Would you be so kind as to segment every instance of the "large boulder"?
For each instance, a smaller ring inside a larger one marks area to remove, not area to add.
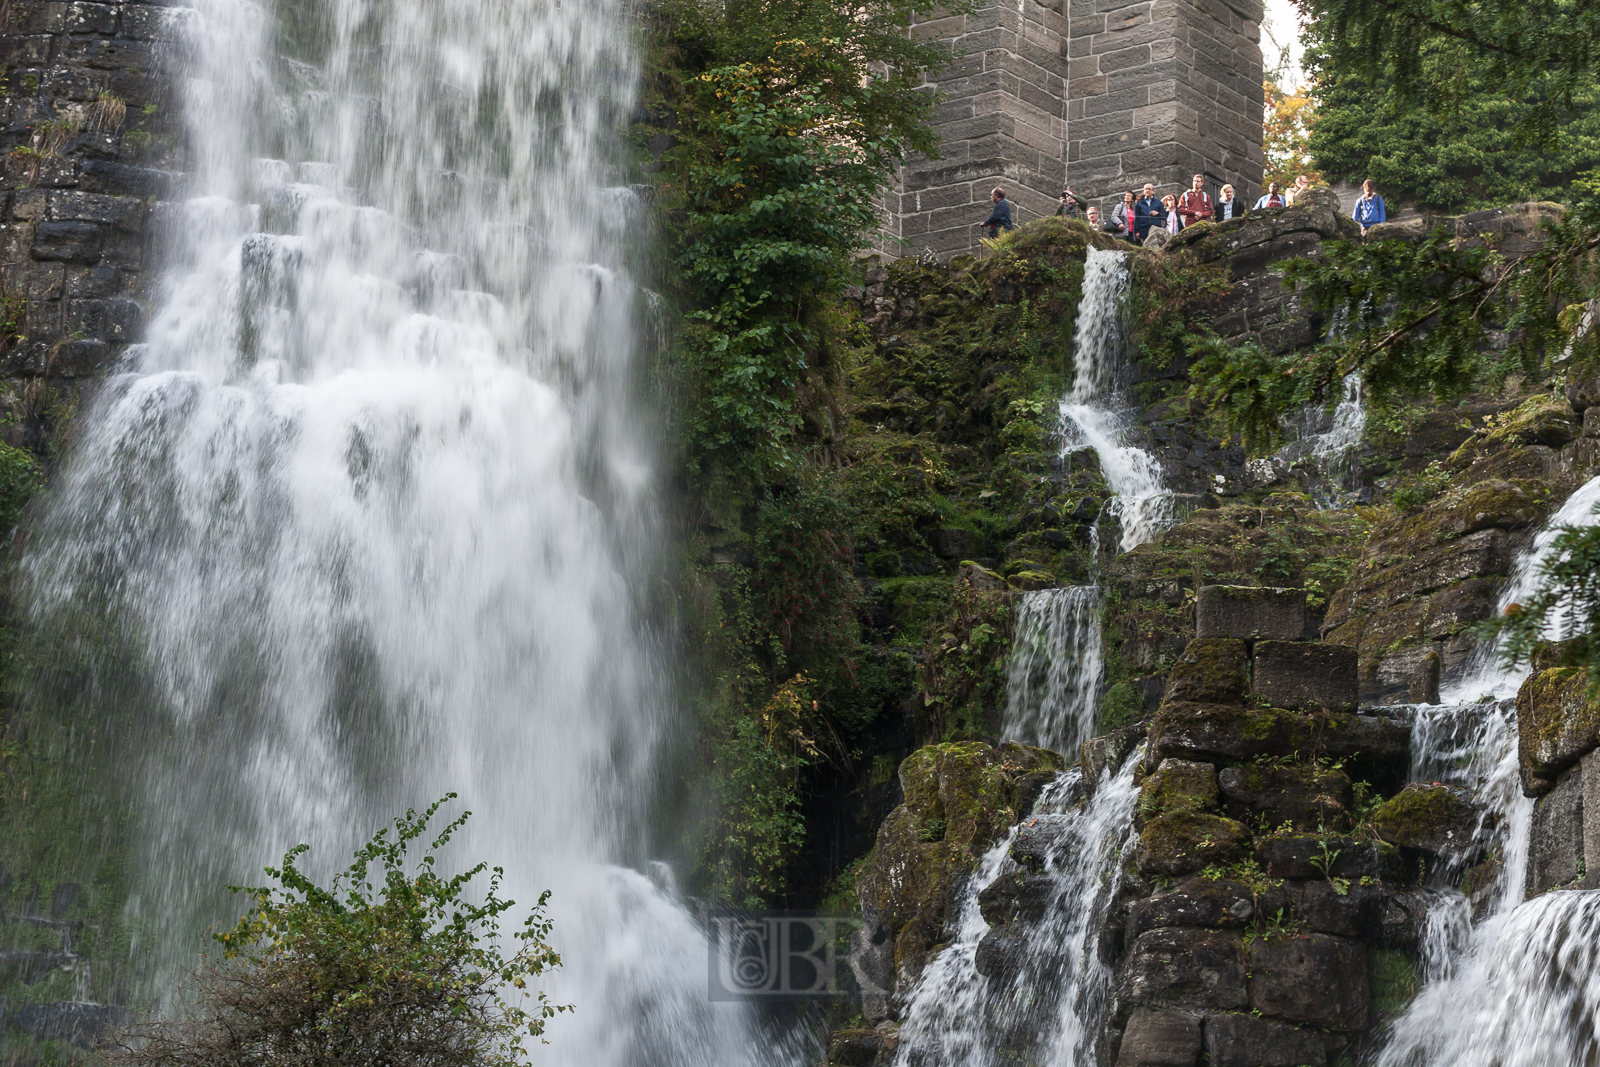
[[[1286,822],[1299,829],[1312,830],[1321,828],[1340,829],[1349,824],[1353,784],[1344,772],[1312,761],[1287,766],[1252,764],[1224,769],[1218,776],[1228,815],[1249,824],[1264,821],[1267,828],[1276,829]]]
[[[1165,700],[1179,702],[1227,703],[1242,699],[1250,684],[1250,664],[1244,640],[1236,638],[1197,638],[1190,641],[1168,673]]]
[[[1212,585],[1200,587],[1197,594],[1196,619],[1196,638],[1232,638],[1246,640],[1302,640],[1306,635],[1308,617],[1304,590],[1265,587]]]
[[[1586,753],[1600,746],[1600,703],[1589,699],[1587,674],[1581,667],[1559,667],[1534,673],[1522,684],[1517,697],[1517,713],[1519,754],[1524,792],[1530,796],[1540,795],[1553,787],[1556,776]]]
[[[1233,820],[1214,815],[1195,813],[1179,813],[1156,817],[1147,823],[1140,834],[1136,862],[1140,877],[1175,876],[1196,872],[1210,866],[1224,866],[1242,859],[1247,853],[1250,835],[1244,826]]]
[[[1334,758],[1359,756],[1364,769],[1404,771],[1410,760],[1410,726],[1387,717],[1336,713],[1306,713],[1274,708],[1245,707],[1209,704],[1173,704],[1164,706],[1149,726],[1151,754],[1158,759],[1174,758],[1213,763],[1238,762],[1264,756],[1326,755]]]
[[[1572,768],[1560,777],[1556,785],[1536,801],[1530,830],[1528,863],[1525,876],[1525,893],[1530,897],[1558,887],[1570,887],[1577,884],[1589,866],[1585,848],[1585,801],[1581,768]]]
[[[1245,960],[1240,941],[1235,934],[1221,931],[1171,927],[1154,929],[1142,934],[1131,947],[1119,981],[1119,1005],[1122,1011],[1142,1006],[1220,1011],[1242,1009],[1248,1003]]]
[[[1249,957],[1249,996],[1251,1009],[1297,1023],[1343,1031],[1364,1030],[1370,1002],[1365,950],[1360,943],[1318,934],[1271,937],[1255,943]]]
[[[995,748],[977,741],[924,747],[902,761],[899,774],[905,800],[881,824],[875,848],[857,883],[865,922],[893,946],[893,973],[900,982],[921,972],[932,947],[946,940],[945,925],[976,862],[1017,821],[1018,781],[1033,772],[1060,769],[1060,757],[1044,750],[1009,743]]]
[[[1252,887],[1230,881],[1193,878],[1179,885],[1135,902],[1130,906],[1126,927],[1127,942],[1131,943],[1148,930],[1169,926],[1225,928],[1242,927],[1260,915],[1271,917],[1286,899],[1280,890],[1271,889],[1259,894]]]

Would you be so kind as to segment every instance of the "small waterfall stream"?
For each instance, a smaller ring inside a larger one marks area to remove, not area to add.
[[[1393,1023],[1377,1067],[1527,1067],[1600,1062],[1600,1037],[1594,1028],[1600,1005],[1600,892],[1557,890],[1525,902],[1524,872],[1528,863],[1534,802],[1522,795],[1518,775],[1515,695],[1528,670],[1502,667],[1499,645],[1483,650],[1460,679],[1447,686],[1447,702],[1482,698],[1479,702],[1415,707],[1412,779],[1447,781],[1471,788],[1487,812],[1478,832],[1500,857],[1499,883],[1474,927],[1467,902],[1454,889],[1439,890],[1455,898],[1429,911],[1421,945],[1426,984],[1406,1013]],[[1579,489],[1548,522],[1518,561],[1496,605],[1500,610],[1531,595],[1562,527],[1593,525],[1600,487],[1598,477]]]
[[[1285,423],[1295,434],[1295,439],[1282,447],[1270,461],[1281,469],[1304,468],[1307,490],[1318,507],[1327,510],[1350,506],[1356,490],[1356,459],[1364,431],[1366,413],[1360,376],[1353,372],[1343,378],[1341,399],[1330,414],[1321,404],[1308,405]]]
[[[1565,527],[1588,527],[1600,522],[1596,509],[1600,504],[1600,476],[1589,481],[1572,494],[1537,534],[1532,545],[1517,561],[1497,600],[1496,614],[1503,613],[1509,605],[1527,600],[1541,585],[1541,569],[1554,553],[1556,540]],[[1527,673],[1527,667],[1507,668],[1501,664],[1502,643],[1480,649],[1458,679],[1447,679],[1440,692],[1446,703],[1492,698],[1513,699]],[[1562,638],[1566,620],[1558,614],[1546,636],[1551,639]]]
[[[1133,843],[1134,773],[1144,752],[1140,745],[1085,803],[1078,769],[1067,771],[1042,795],[1033,813],[985,856],[962,896],[955,940],[932,961],[908,996],[895,1067],[946,1064],[968,1067],[1005,1067],[1020,1061],[1070,1065],[1091,1063],[1113,976],[1098,951],[1100,929],[1120,885],[1122,854]],[[1042,918],[1030,923],[1017,919],[1018,935],[997,947],[1004,960],[980,973],[980,950],[991,929],[981,913],[980,898],[999,878],[1019,872],[1011,851],[1025,835],[1034,837],[1027,850],[1043,859],[1041,874],[1048,887]]]
[[[1166,489],[1159,462],[1149,452],[1125,443],[1137,412],[1129,394],[1133,368],[1126,306],[1132,282],[1126,252],[1088,249],[1074,343],[1075,378],[1072,390],[1060,403],[1060,433],[1068,449],[1092,447],[1099,457],[1102,472],[1114,496],[1109,511],[1121,524],[1120,549],[1125,552],[1152,539],[1169,527],[1174,519],[1172,494]]]

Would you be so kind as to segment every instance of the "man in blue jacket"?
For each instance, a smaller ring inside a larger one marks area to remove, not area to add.
[[[1009,202],[1006,198],[1006,191],[1001,187],[996,187],[992,192],[992,201],[994,205],[990,216],[982,225],[988,228],[990,238],[995,238],[1001,228],[1009,232],[1014,228],[1012,220]]]
[[[1151,183],[1146,183],[1143,188],[1142,197],[1135,203],[1135,227],[1137,240],[1142,243],[1152,225],[1165,225],[1166,211],[1161,201],[1155,195],[1155,186]]]
[[[1368,229],[1372,226],[1386,221],[1386,208],[1383,198],[1375,193],[1375,184],[1370,179],[1363,182],[1363,195],[1357,199],[1352,212],[1352,218],[1360,224],[1362,237],[1366,236]]]

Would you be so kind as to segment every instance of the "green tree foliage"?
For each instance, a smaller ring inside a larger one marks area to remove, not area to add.
[[[10,532],[15,526],[28,502],[44,488],[44,474],[38,459],[26,450],[0,443],[0,536]]]
[[[1369,86],[1381,86],[1409,110],[1421,106],[1438,113],[1449,113],[1483,90],[1512,98],[1548,100],[1552,105],[1528,110],[1529,134],[1541,141],[1552,141],[1573,106],[1593,87],[1600,60],[1600,6],[1589,0],[1297,0],[1307,26],[1316,27],[1319,62],[1329,69],[1356,77]],[[1437,63],[1442,50],[1453,52],[1462,61],[1453,67]]]
[[[1359,74],[1345,72],[1314,51],[1307,60],[1318,70],[1318,122],[1310,129],[1309,148],[1328,179],[1358,182],[1371,178],[1391,205],[1407,200],[1426,210],[1453,214],[1529,200],[1567,200],[1576,176],[1600,166],[1600,90],[1592,84],[1575,92],[1570,110],[1550,98],[1549,89],[1513,92],[1496,83],[1485,61],[1474,59],[1460,42],[1442,41],[1428,44],[1422,62],[1426,82],[1431,85],[1450,79],[1465,79],[1461,97],[1454,106],[1436,111],[1413,106],[1390,79],[1373,87]],[[1557,138],[1547,145],[1529,142],[1540,114],[1566,114]]]
[[[794,395],[800,376],[827,346],[818,309],[848,271],[853,251],[868,245],[878,222],[873,202],[907,152],[936,153],[931,95],[919,88],[924,73],[948,57],[905,33],[913,8],[903,0],[793,0],[781,4],[675,2],[663,4],[654,15],[668,69],[656,80],[669,86],[665,101],[677,113],[676,135],[686,142],[672,155],[662,197],[675,270],[690,306],[680,352],[688,410],[685,420],[691,466],[710,460],[764,474],[793,462],[788,443],[798,424]]]
[[[277,888],[233,888],[254,897],[255,905],[233,929],[214,936],[223,947],[223,960],[199,974],[197,1009],[189,1018],[160,1021],[142,1030],[114,1059],[127,1067],[212,1067],[217,1064],[349,1067],[506,1067],[521,1062],[524,1039],[541,1037],[547,1020],[570,1006],[551,1004],[545,993],[528,991],[529,982],[561,962],[546,940],[552,927],[545,915],[547,891],[512,937],[521,944],[508,956],[501,953],[498,920],[516,904],[497,895],[504,872],[494,867],[481,904],[469,900],[469,884],[488,868],[482,863],[448,878],[435,871],[435,854],[470,817],[465,812],[441,831],[413,866],[407,851],[425,832],[442,799],[419,816],[411,810],[355,853],[355,862],[323,889],[296,866],[305,844],[286,853],[281,868],[267,868]]]
[[[1251,345],[1231,352],[1213,341],[1191,368],[1196,395],[1212,404],[1221,422],[1257,450],[1278,439],[1284,415],[1309,402],[1335,405],[1344,375],[1360,371],[1369,403],[1380,408],[1419,394],[1449,400],[1476,384],[1503,381],[1515,372],[1534,381],[1564,373],[1593,373],[1600,364],[1600,330],[1590,328],[1600,301],[1600,174],[1574,179],[1563,218],[1543,226],[1542,248],[1516,258],[1436,232],[1420,243],[1382,239],[1330,247],[1322,259],[1290,261],[1284,279],[1343,327],[1310,351],[1274,357]],[[1473,89],[1509,97],[1532,93],[1550,105],[1533,109],[1527,129],[1531,142],[1558,143],[1560,123],[1587,99],[1600,66],[1600,4],[1572,0],[1298,0],[1309,21],[1319,26],[1323,63],[1385,89],[1402,106],[1427,108],[1437,115],[1461,105]],[[1512,625],[1511,658],[1524,658],[1558,605],[1575,606],[1579,618],[1593,616],[1590,575],[1600,557],[1600,525],[1567,535],[1567,559],[1546,574],[1550,585],[1500,625]],[[1600,644],[1581,642],[1576,654],[1600,680]],[[1430,57],[1454,53],[1464,60],[1452,69],[1429,68]],[[1509,339],[1503,352],[1484,343],[1490,330]]]

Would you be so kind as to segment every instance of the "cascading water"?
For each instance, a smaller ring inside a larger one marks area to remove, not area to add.
[[[1412,778],[1453,780],[1472,788],[1488,814],[1478,833],[1500,859],[1499,883],[1478,926],[1469,928],[1465,901],[1428,918],[1422,948],[1429,981],[1407,1012],[1393,1024],[1378,1067],[1515,1067],[1600,1061],[1600,1040],[1592,1024],[1600,1007],[1600,985],[1594,977],[1600,940],[1600,893],[1572,891],[1551,892],[1524,904],[1524,872],[1528,864],[1533,801],[1522,795],[1519,781],[1514,697],[1527,670],[1503,668],[1498,645],[1484,650],[1466,675],[1447,690],[1452,701],[1486,698],[1477,703],[1416,708]],[[1599,477],[1580,488],[1546,524],[1517,563],[1500,597],[1499,610],[1527,598],[1539,587],[1541,569],[1555,550],[1554,543],[1562,528],[1594,524],[1600,485]]]
[[[961,896],[955,940],[930,963],[910,992],[899,1033],[896,1067],[933,1063],[993,1067],[1019,1062],[1042,1062],[1070,1067],[1091,1064],[1110,989],[1111,971],[1098,952],[1099,932],[1120,884],[1122,854],[1133,842],[1134,773],[1143,755],[1142,745],[1082,804],[1080,771],[1071,769],[1044,793],[1031,816],[986,855]],[[1049,837],[1041,876],[1049,882],[1044,913],[1012,947],[1004,977],[987,978],[979,970],[979,947],[990,930],[980,908],[980,895],[1000,877],[1017,869],[1009,854],[1020,833],[1041,832]]]
[[[141,826],[129,916],[169,961],[158,982],[194,958],[204,926],[230,914],[224,883],[257,884],[261,866],[302,841],[325,872],[401,809],[456,790],[475,813],[458,853],[505,865],[510,894],[527,906],[548,886],[563,967],[549,990],[578,1009],[552,1026],[546,1061],[573,1065],[786,1062],[789,1054],[769,1040],[757,1054],[740,1006],[707,1004],[705,940],[686,911],[631,868],[647,859],[649,802],[673,711],[638,603],[654,532],[648,423],[629,391],[641,299],[626,271],[638,203],[626,190],[606,190],[608,128],[629,111],[635,74],[627,6],[607,0],[538,4],[491,0],[328,0],[311,64],[279,60],[272,15],[249,0],[199,0],[182,20],[189,65],[181,85],[191,161],[186,200],[167,210],[168,268],[146,343],[105,387],[23,565],[34,623],[80,634],[87,617],[104,640],[89,691],[127,739],[117,750]]]
[[[1008,661],[1007,704],[1002,733],[1008,738],[1022,739],[1059,752],[1072,753],[1092,734],[1097,708],[1098,688],[1103,667],[1099,587],[1092,585],[1028,592],[1020,599]]]
[[[1356,452],[1361,443],[1365,425],[1365,410],[1359,373],[1353,372],[1343,378],[1341,399],[1331,413],[1319,404],[1310,405],[1285,422],[1296,438],[1283,447],[1270,462],[1281,469],[1304,469],[1307,489],[1319,508],[1334,509],[1349,506],[1356,488]]]
[[[1166,490],[1158,461],[1146,451],[1124,443],[1135,413],[1126,392],[1132,372],[1125,307],[1132,280],[1125,252],[1088,249],[1075,336],[1075,378],[1073,390],[1060,404],[1060,431],[1066,451],[1093,447],[1113,496],[1107,508],[1121,523],[1120,549],[1126,551],[1159,535],[1174,521],[1172,494]],[[1004,736],[1070,753],[1092,733],[1103,666],[1099,615],[1101,592],[1097,584],[1028,593],[1020,602],[1008,668],[1008,706],[1002,729]],[[1091,565],[1098,565],[1098,519],[1092,536]]]
[[[1528,600],[1542,585],[1541,571],[1556,551],[1556,540],[1565,528],[1585,528],[1600,522],[1600,477],[1595,477],[1573,493],[1537,534],[1531,547],[1519,557],[1498,599],[1495,613],[1502,614],[1508,606]],[[1445,679],[1441,694],[1447,703],[1493,698],[1506,699],[1514,697],[1527,673],[1527,667],[1507,668],[1502,663],[1503,644],[1498,642],[1479,650],[1458,679]],[[1547,638],[1554,639],[1572,635],[1563,633],[1567,620],[1558,612],[1551,620]]]
[[[1074,342],[1075,379],[1072,391],[1060,404],[1060,430],[1068,449],[1092,447],[1099,457],[1102,474],[1114,495],[1109,510],[1121,523],[1120,548],[1125,552],[1161,534],[1173,521],[1173,497],[1166,489],[1159,462],[1145,450],[1125,444],[1136,413],[1128,393],[1132,373],[1126,305],[1132,281],[1126,252],[1088,249]]]

